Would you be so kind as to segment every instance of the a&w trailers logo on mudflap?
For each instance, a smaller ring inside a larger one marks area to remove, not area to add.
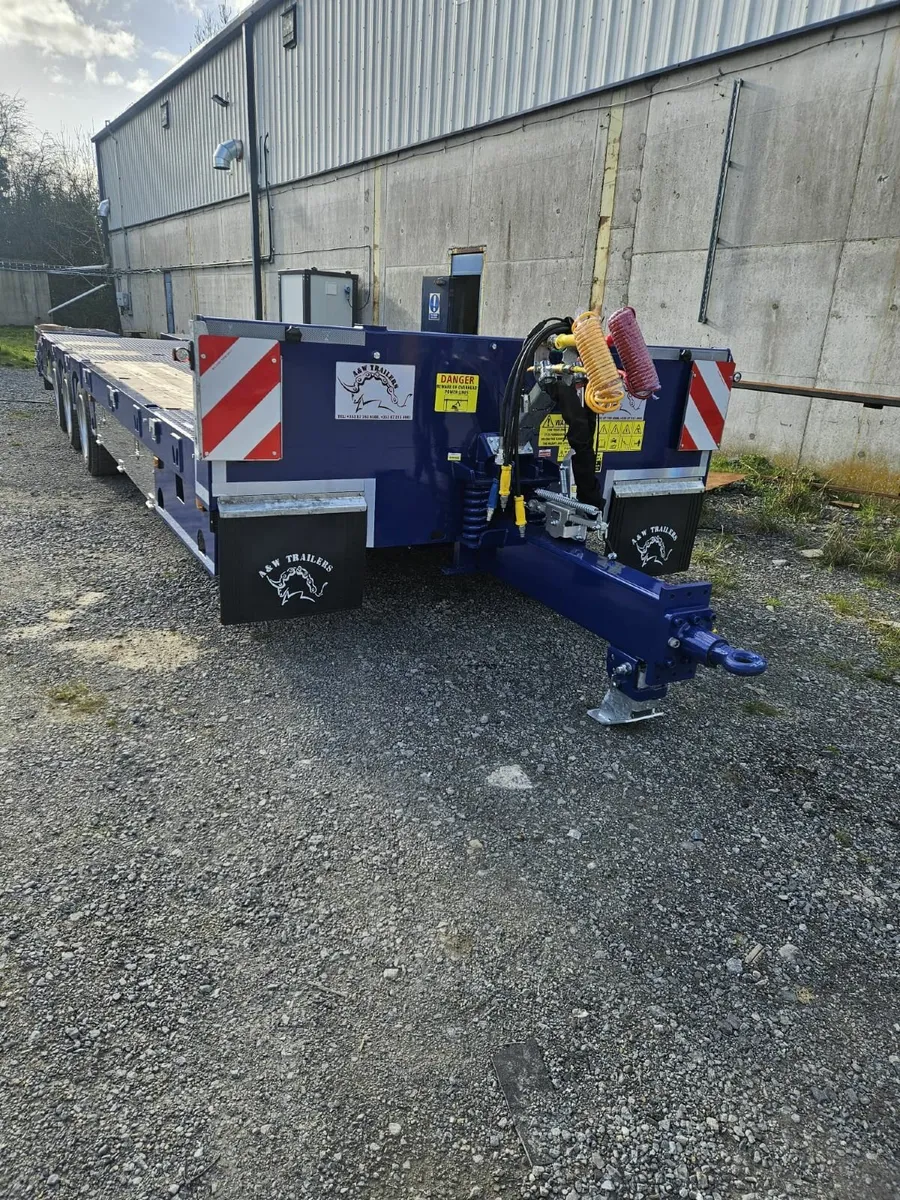
[[[413,419],[415,381],[415,367],[405,364],[357,363],[336,363],[335,391],[335,420],[380,420],[405,421]]]
[[[290,553],[280,558],[275,558],[258,571],[260,578],[265,579],[277,592],[283,607],[292,598],[299,597],[301,601],[308,601],[314,603],[321,598],[328,583],[327,578],[317,586],[313,570],[331,573],[334,565],[319,555]]]
[[[642,530],[631,539],[632,544],[639,554],[642,566],[646,566],[652,562],[663,566],[674,550],[678,537],[677,532],[668,525],[653,525]],[[671,545],[666,545],[666,538],[671,539]]]

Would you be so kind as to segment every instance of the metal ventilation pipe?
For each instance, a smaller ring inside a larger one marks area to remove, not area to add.
[[[230,171],[233,162],[241,161],[243,157],[243,142],[239,139],[232,138],[219,144],[214,152],[213,163],[216,170]]]

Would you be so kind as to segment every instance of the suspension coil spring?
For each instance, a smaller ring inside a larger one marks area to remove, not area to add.
[[[490,480],[470,480],[465,484],[463,500],[462,533],[461,543],[469,548],[475,549],[479,546],[481,538],[487,528],[487,507],[491,489]]]

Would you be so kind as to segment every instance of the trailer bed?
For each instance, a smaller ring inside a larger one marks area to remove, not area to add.
[[[111,384],[117,384],[149,405],[183,414],[179,424],[187,422],[193,432],[193,376],[189,365],[174,361],[173,351],[185,343],[174,340],[141,339],[82,333],[43,332],[44,338],[86,367],[95,369]]]

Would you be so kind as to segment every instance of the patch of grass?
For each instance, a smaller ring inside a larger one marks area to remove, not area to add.
[[[712,587],[714,593],[720,595],[735,590],[739,583],[739,577],[734,565],[725,557],[732,544],[732,539],[723,534],[713,539],[705,540],[694,546],[692,557],[692,567],[697,568],[703,573]]]
[[[762,534],[774,534],[783,533],[787,530],[788,521],[784,513],[778,506],[777,502],[769,497],[763,497],[759,506],[746,516],[746,525],[751,531]]]
[[[34,331],[32,327],[0,326],[0,366],[26,369],[33,368],[35,363],[34,346]]]
[[[777,597],[765,597],[763,600],[763,604],[768,607],[771,607],[776,609],[782,606],[782,601]]]
[[[736,457],[726,458],[716,455],[715,469],[743,473],[750,490],[762,500],[759,511],[750,519],[757,532],[780,532],[786,524],[802,520],[817,519],[821,514],[825,503],[824,484],[812,471],[805,468],[777,465],[760,454],[744,454]]]
[[[834,567],[851,567],[865,573],[868,578],[879,576],[900,578],[900,526],[863,521],[856,526],[834,523],[829,530],[823,546],[823,564]]]
[[[70,681],[49,689],[47,693],[49,699],[52,704],[67,711],[81,715],[91,715],[100,712],[106,705],[106,699],[97,693],[92,692],[83,681]]]
[[[782,710],[775,706],[763,700],[752,699],[745,701],[742,705],[743,711],[749,715],[755,715],[773,718],[778,717],[782,715]]]
[[[843,616],[864,617],[869,611],[868,604],[865,599],[854,595],[848,595],[837,593],[830,593],[822,597],[837,615]]]
[[[900,629],[892,624],[883,624],[877,620],[870,620],[868,623],[870,628],[878,637],[880,651],[886,668],[894,676],[900,676]]]
[[[881,615],[872,609],[865,598],[838,594],[829,594],[822,597],[838,616],[861,620],[876,640],[882,661],[879,666],[865,670],[863,674],[867,677],[881,683],[898,686],[900,679],[900,624]],[[840,670],[841,664],[829,661],[831,669]],[[841,672],[855,676],[855,670]]]
[[[825,659],[824,664],[828,669],[851,679],[858,679],[859,675],[858,669],[851,663],[845,660],[841,660]]]
[[[853,845],[853,840],[850,834],[846,830],[838,829],[834,833],[835,839],[840,846],[847,849]]]

